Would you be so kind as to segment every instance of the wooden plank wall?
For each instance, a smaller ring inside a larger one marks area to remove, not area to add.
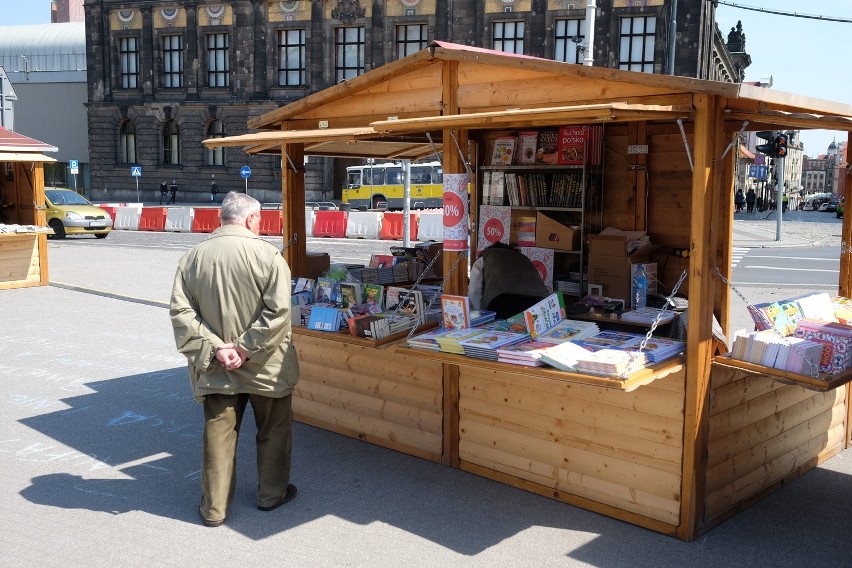
[[[293,407],[296,420],[325,429],[440,463],[443,450],[443,365],[439,362],[396,354],[392,348],[375,348],[301,335],[296,332],[295,339],[301,371],[301,378],[294,392]]]
[[[714,365],[711,378],[704,530],[717,524],[788,480],[801,474],[843,450],[846,429],[847,389],[842,387],[826,392],[819,392],[781,383],[767,376],[757,375]]]
[[[0,235],[0,289],[6,289],[38,285],[41,284],[41,256],[39,250],[39,238],[45,239],[45,235],[41,236],[34,234],[6,234]]]
[[[663,284],[662,292],[668,293],[683,271],[689,268],[689,258],[671,255],[674,249],[688,249],[690,244],[691,194],[692,175],[682,137],[676,125],[650,125],[646,126],[644,139],[631,138],[626,125],[607,126],[605,134],[606,151],[605,156],[606,168],[603,199],[603,227],[614,227],[627,230],[648,230],[652,243],[660,247],[652,260],[658,263],[658,278]],[[627,155],[628,144],[648,144],[649,152],[643,164],[630,164],[635,156]],[[678,291],[682,294],[689,294],[686,280]],[[640,200],[645,195],[639,189],[646,187],[647,202]],[[688,139],[691,145],[691,134],[687,129]],[[686,124],[685,128],[692,129],[691,124]]]
[[[518,372],[499,372],[462,365],[459,380],[459,457],[463,469],[670,534],[679,521],[684,400],[683,371],[630,392],[536,377]]]

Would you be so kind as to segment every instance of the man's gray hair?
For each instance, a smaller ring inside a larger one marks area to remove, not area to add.
[[[250,214],[259,212],[261,208],[260,202],[247,194],[234,192],[228,192],[222,202],[220,216],[222,224],[241,224]]]

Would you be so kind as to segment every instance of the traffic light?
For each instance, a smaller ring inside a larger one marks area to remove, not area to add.
[[[784,158],[787,156],[788,148],[788,138],[786,134],[779,133],[774,137],[775,152],[774,157],[779,158]]]
[[[776,157],[776,148],[777,138],[783,135],[776,136],[775,131],[758,131],[756,134],[759,139],[767,140],[766,144],[759,145],[755,146],[757,151],[771,157]],[[784,136],[785,148],[785,156],[786,154],[786,136]]]

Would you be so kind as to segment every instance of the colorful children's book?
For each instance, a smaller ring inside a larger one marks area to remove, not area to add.
[[[523,317],[528,332],[532,339],[537,339],[539,335],[555,327],[565,316],[565,303],[561,292],[555,292],[529,308],[523,312]]]
[[[600,330],[597,324],[593,322],[587,322],[567,319],[559,322],[552,328],[537,336],[537,340],[543,342],[551,344],[556,344],[583,339],[598,334]]]
[[[575,341],[575,343],[591,351],[606,349],[638,349],[638,348],[645,336],[640,334],[607,330],[605,330],[593,336],[583,339]]]
[[[443,327],[451,329],[461,329],[471,327],[470,314],[470,302],[468,296],[460,296],[444,294],[441,296],[442,322]]]
[[[314,279],[301,277],[298,278],[294,287],[292,293],[295,294],[307,291],[312,294],[314,289],[315,283]]]

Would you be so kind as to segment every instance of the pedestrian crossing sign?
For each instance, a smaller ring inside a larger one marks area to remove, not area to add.
[[[134,166],[132,167],[131,168],[131,175],[134,177],[140,177],[142,174],[141,166]]]

